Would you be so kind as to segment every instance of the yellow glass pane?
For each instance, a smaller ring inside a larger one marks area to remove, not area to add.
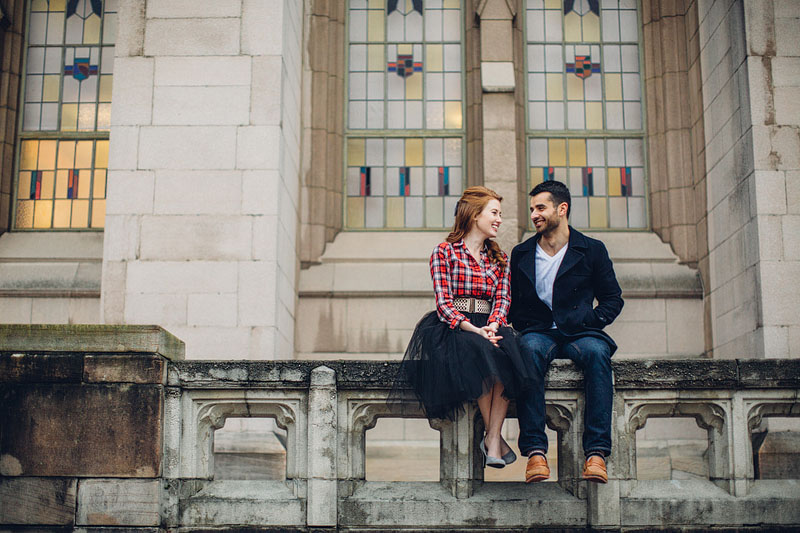
[[[84,169],[92,167],[92,149],[93,141],[78,141],[77,144],[76,153],[75,168]]]
[[[35,228],[50,228],[51,226],[52,218],[53,200],[35,200],[33,226]]]
[[[546,96],[547,100],[563,100],[563,75],[559,73],[555,74],[546,74]]]
[[[31,4],[31,10],[37,12],[48,11],[48,5],[47,0],[33,0]]]
[[[61,130],[66,131],[75,131],[77,128],[78,108],[78,104],[63,104],[61,108]]]
[[[578,42],[582,40],[581,29],[581,17],[573,11],[572,11],[564,17],[564,29],[565,41],[570,42]]]
[[[445,103],[445,128],[452,129],[460,129],[462,126],[462,109],[460,101],[449,101]]]
[[[554,167],[562,167],[566,166],[566,139],[550,139],[548,143],[549,166]]]
[[[583,19],[583,36],[582,40],[585,42],[600,42],[600,26],[599,17],[591,11],[582,17]]]
[[[561,9],[561,4],[562,0],[545,0],[545,9]]]
[[[405,94],[407,100],[418,100],[422,99],[422,76],[418,74],[414,74],[406,79],[406,96]]]
[[[53,140],[51,141],[40,141],[38,157],[38,170],[50,170],[55,169],[56,151],[57,141]]]
[[[59,100],[60,76],[56,75],[46,75],[43,80],[43,101],[48,102],[56,102]]]
[[[455,9],[460,7],[460,0],[444,0],[444,1],[443,5],[445,9]]]
[[[608,227],[606,205],[607,199],[603,197],[589,197],[589,223],[591,228],[603,228]]]
[[[94,103],[79,104],[78,123],[78,128],[81,130],[95,130],[95,115],[96,107]]]
[[[66,0],[49,0],[49,5],[51,13],[52,12],[60,12],[65,10],[65,8]]]
[[[70,224],[71,205],[73,201],[69,200],[56,200],[54,208],[53,225],[54,228],[68,228]]]
[[[383,45],[368,45],[368,71],[383,71],[385,66],[384,63]]]
[[[570,139],[568,142],[570,167],[583,167],[587,166],[586,162],[587,158],[586,153],[586,143],[585,139]]]
[[[363,228],[365,224],[364,197],[347,197],[347,226],[351,228]]]
[[[57,168],[66,169],[74,168],[75,146],[76,145],[75,141],[60,141],[58,147],[58,155]]]
[[[608,186],[608,196],[621,196],[621,177],[619,168],[608,168],[607,172]]]
[[[89,200],[73,200],[72,205],[71,227],[76,228],[84,228],[88,227],[88,212]]]
[[[397,47],[397,54],[400,55],[412,54],[413,52],[413,45],[411,44],[398,44]]]
[[[368,16],[368,41],[376,42],[377,41],[384,41],[384,13],[382,9],[380,10],[370,10]]]
[[[96,15],[92,13],[84,22],[84,27],[83,44],[98,44],[100,41],[100,33],[101,19]]]
[[[369,0],[368,3],[368,8],[371,9],[383,9],[383,7],[385,3],[383,0]]]
[[[27,229],[33,227],[33,215],[34,201],[28,200],[18,201],[17,205],[15,227],[19,229]]]
[[[617,101],[622,100],[621,74],[605,74],[605,99],[611,101]]]
[[[94,174],[93,185],[93,190],[92,194],[93,198],[104,198],[106,194],[106,170],[95,170]]]
[[[423,139],[405,139],[405,166],[423,166]]]
[[[443,50],[442,45],[427,45],[426,48],[427,54],[425,68],[426,71],[443,71]]]
[[[38,141],[23,141],[22,143],[20,157],[20,170],[36,170],[38,154]]]
[[[543,182],[543,169],[540,167],[531,167],[530,170],[530,185],[532,188],[539,184]]]
[[[584,80],[571,73],[567,73],[567,96],[568,100],[584,100]]]
[[[365,139],[348,139],[347,144],[347,166],[365,166]]]
[[[77,196],[72,196],[79,198],[89,198],[91,189],[91,182],[90,173],[87,171],[83,171],[79,174]]]
[[[386,200],[386,215],[387,227],[404,227],[404,199],[401,197],[388,197]]]
[[[112,97],[112,91],[113,75],[100,75],[99,94],[99,102],[110,102]]]
[[[95,150],[95,168],[107,168],[108,164],[109,141],[106,140],[96,141]]]
[[[55,191],[55,198],[67,198],[68,186],[69,174],[69,170],[59,170],[56,172]]]
[[[93,201],[92,206],[92,211],[91,222],[90,227],[95,228],[100,228],[104,227],[105,209],[105,205],[106,201],[104,200],[97,200]]]
[[[40,197],[42,199],[52,199],[53,197],[55,177],[55,172],[51,171],[42,171],[42,177]]]
[[[31,172],[23,172],[21,171],[18,176],[18,198],[29,198],[30,194]]]
[[[586,125],[587,129],[602,129],[603,126],[602,121],[602,102],[586,102]]]

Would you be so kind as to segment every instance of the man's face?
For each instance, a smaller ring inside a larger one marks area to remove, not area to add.
[[[567,204],[563,203],[555,207],[552,195],[547,192],[543,192],[531,197],[530,203],[530,216],[537,233],[542,234],[546,234],[557,228],[561,222],[561,219],[566,216]]]

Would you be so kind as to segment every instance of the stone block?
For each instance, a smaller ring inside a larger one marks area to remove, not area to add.
[[[139,147],[138,164],[141,169],[232,169],[236,161],[236,126],[159,126],[142,128]]]
[[[153,91],[153,111],[154,117],[152,123],[156,125],[241,125],[249,123],[250,105],[250,88],[246,86],[169,86],[165,87],[155,87]]]
[[[119,0],[117,6],[118,20],[123,22],[117,24],[117,32],[114,50],[116,57],[123,57],[138,56],[142,55],[145,30],[145,4],[138,0]]]
[[[0,382],[13,383],[26,383],[37,382],[41,383],[56,382],[62,382],[81,383],[83,359],[80,354],[40,354],[18,353],[0,355]]]
[[[114,62],[114,75],[112,92],[114,96],[112,107],[111,120],[112,126],[122,126],[145,125],[151,123],[152,113],[152,106],[154,62],[153,58],[137,57],[117,57]]]
[[[269,55],[252,57],[252,78],[250,112],[251,125],[279,125],[281,118],[281,100],[282,84],[276,82],[276,73],[282,72],[282,60],[280,55]]]
[[[240,50],[240,30],[241,20],[237,18],[207,18],[149,19],[147,23],[144,46],[144,55],[149,56],[213,56],[238,55]]]
[[[773,81],[775,88],[784,87],[795,88],[800,86],[800,58],[790,57],[774,57],[771,63],[772,69]]]
[[[248,57],[240,56],[235,57],[227,56],[173,57],[155,57],[155,64],[154,83],[156,87],[175,86],[251,86],[251,64],[254,60]]]
[[[634,354],[651,357],[667,355],[667,339],[666,324],[662,322],[630,322],[616,322],[607,327],[605,331],[613,337],[619,348],[619,355]],[[643,343],[641,339],[648,339]]]
[[[481,25],[481,58],[483,62],[510,62],[513,60],[512,29],[512,22],[509,20],[482,20]]]
[[[172,330],[186,343],[188,358],[193,359],[243,360],[249,358],[251,346],[251,327],[232,327],[170,326]]]
[[[280,336],[275,327],[252,327],[250,331],[248,359],[255,360],[272,360],[277,357],[276,338]],[[287,359],[292,358],[293,351],[287,355]]]
[[[769,432],[757,453],[758,461],[759,479],[800,479],[800,433],[789,431],[784,432]]]
[[[254,170],[252,171],[244,171],[242,174],[242,211],[244,214],[265,215],[276,215],[278,212],[278,196],[277,191],[280,175],[276,170]]]
[[[242,193],[242,173],[238,171],[165,171],[156,171],[153,213],[159,214],[178,215],[237,214],[241,211]],[[193,194],[186,194],[189,190]]]
[[[133,293],[228,293],[237,291],[237,276],[237,262],[204,261],[180,261],[176,262],[146,261],[130,262],[127,267],[127,276],[128,280],[127,291]]]
[[[282,51],[282,43],[284,32],[289,29],[284,23],[284,2],[279,0],[242,0],[241,15],[242,21],[241,50],[242,54],[254,56],[269,55],[280,55]],[[264,31],[267,27],[271,31]]]
[[[800,262],[791,262],[763,261],[761,265],[761,276],[762,298],[761,304],[763,325],[785,326],[798,324],[797,302],[800,301],[800,283],[788,283],[787,280],[795,280],[800,279]]]
[[[360,265],[337,263],[334,268],[333,291],[360,291],[367,287],[380,287],[384,291],[396,291],[402,289],[401,280],[402,266],[397,263],[376,264],[365,263]]]
[[[35,298],[32,303],[31,314],[31,322],[37,324],[64,324],[68,322],[69,314],[69,303],[67,299],[61,298]]]
[[[276,324],[276,300],[277,264],[273,261],[253,261],[239,263],[238,282],[238,326],[271,326]]]
[[[162,357],[154,356],[118,354],[114,355],[88,355],[84,356],[83,380],[88,383],[128,383],[151,384],[164,384],[166,379],[166,366]]]
[[[777,124],[795,126],[800,125],[800,86],[794,87],[775,87],[774,92],[775,118]]]
[[[182,324],[186,322],[187,310],[187,298],[186,294],[166,293],[127,293],[125,299],[125,323],[132,324]]]
[[[277,216],[256,216],[252,218],[252,230],[253,234],[252,251],[252,258],[258,260],[262,260],[273,261],[277,259],[277,221]]]
[[[638,322],[646,321],[661,322],[666,321],[666,303],[668,300],[652,298],[640,299],[627,299],[619,316],[617,317],[616,322],[625,322],[629,321]]]
[[[106,215],[120,214],[125,215],[148,213],[153,212],[153,195],[155,175],[150,171],[136,171],[110,170],[107,176],[107,192]]]
[[[703,304],[701,299],[671,299],[666,301],[667,319],[667,352],[672,355],[700,356],[704,351],[703,314]]]
[[[165,215],[142,217],[140,253],[139,257],[143,260],[206,260],[217,261],[250,259],[252,254],[252,230],[250,217],[209,215],[205,216],[182,216]]]
[[[236,294],[192,294],[188,296],[188,313],[187,324],[191,326],[223,326],[228,327],[237,325],[237,299]]]
[[[782,56],[800,56],[800,40],[797,39],[797,19],[789,18],[780,18],[775,21],[775,39],[777,47],[777,55]]]
[[[281,143],[281,129],[276,126],[245,126],[237,128],[236,153],[236,168],[243,169],[278,169]]]
[[[765,358],[785,358],[789,356],[788,333],[788,327],[782,326],[765,326],[761,328],[761,334],[763,338],[763,352]]]
[[[777,18],[800,18],[800,3],[796,0],[780,0],[774,3],[774,16]]]
[[[77,503],[76,525],[89,526],[156,526],[160,524],[160,482],[156,480],[110,480],[86,479],[79,482]]]
[[[8,297],[4,297],[0,299],[0,323],[11,324],[31,324],[32,298]]]
[[[114,170],[134,170],[138,168],[139,127],[131,126],[112,126],[110,133],[109,154],[109,158],[108,165],[109,173]]]
[[[73,525],[76,505],[76,480],[52,478],[26,478],[0,477],[0,525],[18,525]],[[13,473],[17,467],[12,464],[14,457],[0,456],[0,468],[3,476],[19,475]]]
[[[47,476],[132,477],[157,477],[160,472],[162,434],[163,388],[155,385],[100,385],[42,384],[28,385],[8,385],[2,389],[3,400],[0,404],[0,426],[4,427],[0,439],[0,453],[5,459],[4,464],[15,463],[16,475]],[[64,413],[80,413],[80,416],[64,416]]]
[[[147,9],[146,13],[148,18],[194,18],[231,17],[237,17],[241,16],[241,8],[242,0],[155,0],[147,3]]]
[[[298,302],[295,346],[299,352],[342,352],[347,351],[347,330],[348,326],[347,311],[347,303],[345,299],[301,297]]]

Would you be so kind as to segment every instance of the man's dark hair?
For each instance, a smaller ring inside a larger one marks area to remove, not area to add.
[[[556,208],[562,203],[567,203],[568,206],[567,213],[568,218],[571,210],[571,197],[569,189],[564,183],[557,181],[544,181],[533,188],[529,194],[529,196],[533,197],[541,193],[546,192],[550,194],[553,204]]]

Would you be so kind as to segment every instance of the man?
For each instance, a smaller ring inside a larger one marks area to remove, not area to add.
[[[544,380],[550,363],[554,358],[570,358],[584,371],[586,404],[583,443],[586,458],[582,478],[596,482],[607,483],[606,458],[611,450],[612,373],[610,359],[617,347],[612,338],[601,330],[618,316],[623,306],[621,291],[606,249],[602,242],[585,236],[568,225],[571,201],[569,190],[562,182],[546,181],[536,186],[530,193],[530,212],[537,234],[514,248],[511,257],[511,279],[512,301],[508,317],[520,335],[520,348],[523,356],[533,362],[535,385],[527,396],[518,400],[517,409],[520,426],[519,447],[521,452],[529,457],[526,472],[526,483],[542,481],[551,475],[546,458],[548,442],[545,432]]]

